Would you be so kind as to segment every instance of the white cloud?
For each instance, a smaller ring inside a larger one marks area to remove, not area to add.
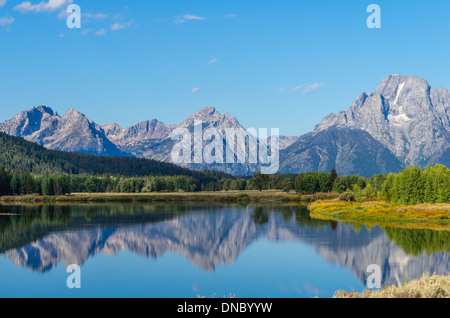
[[[106,29],[101,29],[94,33],[95,36],[102,36],[106,35],[107,31]]]
[[[55,11],[60,10],[65,7],[66,7],[74,1],[72,0],[50,0],[46,1],[43,1],[37,4],[33,4],[29,1],[22,2],[21,4],[15,6],[13,10],[18,11],[23,14],[28,13],[51,12]]]
[[[184,23],[189,20],[205,20],[206,18],[198,16],[186,14],[186,15],[181,16],[177,17],[174,21],[176,23]]]
[[[203,20],[206,18],[197,16],[191,15],[184,15],[183,17],[187,20]]]
[[[68,18],[72,13],[66,11],[66,10],[62,10],[58,13],[57,18],[63,20],[64,20]]]
[[[12,24],[12,22],[13,24],[15,20],[14,18],[9,16],[4,16],[6,17],[0,17],[0,26],[7,26]]]
[[[107,18],[107,15],[102,13],[84,13],[86,14],[82,14],[82,17],[89,19],[103,20]]]
[[[294,93],[299,91],[303,89],[302,93],[303,95],[311,93],[317,91],[326,86],[326,84],[324,83],[316,83],[306,82],[308,83],[301,84],[289,90],[290,92]],[[280,94],[288,90],[288,86],[284,86],[279,89]]]
[[[192,90],[192,94],[193,92],[194,94],[200,91],[200,88],[196,87],[195,86]]]
[[[228,14],[224,17],[231,19],[231,18],[235,18],[238,16],[235,14]]]
[[[325,86],[327,85],[324,83],[312,83],[314,84],[309,84],[302,93],[303,94],[308,94],[319,90]]]
[[[7,1],[5,0],[0,0],[0,8],[1,8],[5,5]]]
[[[132,20],[126,23],[120,23],[118,22],[114,24],[110,27],[112,31],[117,31],[122,30],[126,28],[131,27],[134,23],[134,21]]]
[[[305,84],[301,84],[297,86],[292,89],[292,92],[296,92],[300,90],[304,85]]]
[[[208,62],[207,65],[210,65],[215,63],[219,61],[218,60],[217,58],[214,58]]]

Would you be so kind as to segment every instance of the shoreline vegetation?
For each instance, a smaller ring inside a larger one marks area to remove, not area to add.
[[[335,293],[334,298],[450,298],[450,276],[446,275],[436,275],[424,274],[421,278],[410,281],[400,285],[393,285],[385,288],[379,291],[367,289],[361,293],[357,293],[354,291],[346,291],[340,290]]]
[[[0,197],[0,203],[51,203],[90,202],[97,203],[120,202],[222,202],[242,202],[246,203],[267,202],[296,203],[307,203],[319,200],[338,198],[339,194],[329,193],[320,193],[313,195],[300,195],[292,192],[288,193],[280,191],[274,190],[259,191],[255,190],[245,190],[243,191],[200,192],[178,192],[156,193],[73,193],[69,195],[50,196],[36,195],[29,195],[7,196]]]
[[[383,200],[377,200],[358,202],[345,202],[337,200],[324,200],[311,203],[309,207],[311,217],[318,219],[348,223],[362,223],[368,226],[372,226],[377,225],[383,227],[399,227],[413,229],[428,229],[450,231],[450,204],[444,203],[427,203],[412,205],[404,205],[387,202]]]
[[[80,203],[135,203],[144,202],[148,203],[175,202],[187,203],[191,202],[212,203],[269,204],[273,203],[284,204],[296,204],[308,205],[311,218],[347,223],[363,224],[370,227],[377,225],[381,227],[392,227],[414,229],[426,229],[450,231],[450,203],[424,203],[413,205],[405,205],[398,203],[392,203],[379,199],[365,199],[360,202],[346,201],[337,193],[320,193],[308,195],[301,195],[294,192],[285,192],[274,190],[259,191],[255,190],[245,190],[243,191],[199,192],[143,193],[74,193],[69,195],[51,196],[34,195],[8,196],[0,197],[0,204],[6,205],[11,204],[47,204]]]

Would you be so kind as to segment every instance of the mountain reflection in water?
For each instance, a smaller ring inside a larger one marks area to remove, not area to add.
[[[18,266],[40,273],[49,272],[59,263],[81,265],[100,253],[115,255],[124,250],[149,258],[157,259],[167,253],[177,253],[206,272],[214,272],[219,266],[231,264],[254,242],[263,239],[275,242],[289,241],[311,245],[328,263],[347,267],[363,285],[367,278],[366,267],[371,264],[381,264],[384,284],[400,283],[407,279],[419,278],[423,273],[449,274],[450,232],[425,230],[389,229],[359,227],[332,222],[311,219],[306,206],[260,206],[148,204],[111,204],[113,205],[1,206],[0,213],[17,214],[0,217],[0,253]]]

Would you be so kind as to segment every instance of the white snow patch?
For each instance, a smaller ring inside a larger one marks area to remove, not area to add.
[[[389,122],[393,125],[399,126],[400,125],[411,122],[413,120],[404,113],[399,113],[399,114],[395,116],[393,115],[389,115],[388,118]]]
[[[401,83],[398,88],[396,97],[394,101],[394,105],[396,105],[398,101],[398,99],[405,85],[405,81],[404,83]]]

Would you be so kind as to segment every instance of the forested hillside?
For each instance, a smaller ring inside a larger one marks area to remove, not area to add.
[[[119,157],[99,156],[50,150],[36,144],[17,137],[10,136],[4,133],[0,133],[0,167],[4,167],[8,170],[14,170],[22,172],[29,172],[33,174],[82,174],[96,176],[101,176],[107,174],[118,176],[131,177],[154,176],[179,176],[181,175],[193,177],[202,182],[212,181],[219,178],[228,177],[228,175],[217,172],[199,172],[183,168],[173,164],[160,162],[154,160],[142,159],[131,157]]]

